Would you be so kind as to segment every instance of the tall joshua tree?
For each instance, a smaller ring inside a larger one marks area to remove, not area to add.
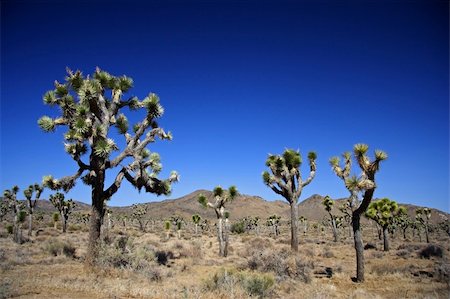
[[[225,204],[232,201],[238,194],[238,190],[235,186],[231,186],[228,190],[225,190],[219,186],[213,189],[213,193],[214,199],[214,203],[209,202],[205,196],[201,194],[198,199],[199,203],[204,207],[209,207],[215,210],[218,221],[217,230],[218,228],[219,256],[226,257],[228,253],[228,231],[225,224]]]
[[[387,155],[385,152],[378,150],[375,151],[375,158],[372,162],[367,155],[368,147],[366,144],[356,144],[353,149],[354,156],[362,172],[360,177],[354,176],[350,177],[351,167],[351,154],[347,152],[343,154],[344,160],[344,167],[340,167],[340,161],[339,157],[334,157],[330,159],[330,163],[335,174],[344,181],[346,187],[350,193],[350,201],[352,205],[352,224],[356,257],[356,282],[364,282],[364,251],[360,223],[361,215],[364,214],[369,206],[376,188],[375,175],[378,171],[380,166],[380,162],[387,159]],[[358,195],[361,191],[363,194],[362,202],[359,202]]]
[[[262,175],[264,184],[271,188],[275,193],[284,197],[290,203],[291,217],[291,249],[296,252],[298,251],[298,200],[304,187],[312,181],[316,172],[316,153],[312,152],[308,153],[308,157],[310,168],[310,175],[306,180],[302,180],[300,169],[302,163],[302,159],[299,152],[291,149],[286,149],[282,155],[269,155],[265,165],[271,170],[272,174],[265,170]]]
[[[140,231],[145,232],[147,224],[148,224],[149,220],[150,219],[145,219],[146,216],[148,211],[148,206],[144,204],[133,204],[132,207],[132,218],[137,220],[139,224],[139,227]]]
[[[328,195],[324,197],[322,204],[324,205],[325,209],[328,213],[329,214],[333,232],[334,242],[338,242],[339,240],[336,217],[331,211],[334,204],[334,202]]]
[[[14,186],[9,190],[5,190],[3,195],[6,202],[9,210],[13,211],[13,238],[14,242],[18,243],[22,243],[22,237],[20,227],[20,218],[20,211],[22,210],[23,206],[18,200],[17,202],[17,194],[19,190],[19,186]]]
[[[276,238],[279,234],[279,228],[278,228],[281,218],[281,216],[277,216],[276,214],[273,215],[268,217],[267,222],[267,226],[271,226],[273,230],[274,238]]]
[[[32,225],[33,219],[34,209],[36,206],[38,200],[43,190],[43,187],[38,184],[33,184],[35,185],[31,185],[25,190],[24,191],[24,197],[25,195],[27,201],[28,217],[28,235],[31,236],[32,234]],[[34,200],[33,198],[32,200],[33,194],[34,192],[35,194]]]
[[[387,198],[382,199],[374,202],[372,202],[369,206],[365,214],[369,218],[373,220],[382,228],[383,242],[384,251],[389,251],[389,243],[388,228],[393,225],[394,225],[395,219],[399,212],[399,208],[398,204],[394,201],[392,201]]]
[[[400,208],[399,206],[399,210],[396,217],[395,216],[395,221],[396,225],[402,229],[403,235],[404,240],[406,240],[406,230],[412,225],[412,221],[407,212],[407,210],[405,207],[401,206]]]
[[[429,221],[431,217],[431,209],[427,208],[419,208],[415,210],[416,214],[416,218],[419,223],[424,226],[425,230],[426,240],[427,243],[429,243]]]
[[[170,140],[172,136],[159,127],[157,121],[163,114],[164,110],[156,94],[151,93],[141,101],[135,96],[124,99],[124,95],[132,88],[133,82],[131,78],[125,76],[117,77],[97,68],[93,75],[85,77],[80,71],[73,72],[68,69],[64,84],[55,80],[55,89],[47,92],[43,98],[45,104],[60,107],[61,114],[54,118],[45,115],[39,119],[38,124],[46,132],[54,132],[58,126],[68,127],[64,137],[66,151],[76,163],[77,169],[75,174],[59,179],[55,179],[51,176],[44,177],[45,186],[53,190],[60,190],[69,191],[80,177],[91,189],[92,205],[90,223],[89,241],[86,261],[90,266],[95,263],[98,253],[98,246],[104,214],[104,202],[112,197],[120,187],[124,178],[139,190],[143,188],[147,192],[154,193],[158,195],[171,193],[171,183],[178,181],[177,172],[172,172],[167,180],[161,180],[157,178],[162,168],[158,153],[151,153],[146,147],[158,138]],[[136,110],[142,109],[146,110],[144,119],[134,125],[130,131],[127,117],[119,112],[125,109]],[[126,143],[123,150],[113,157],[112,153],[120,149],[114,140],[110,138],[114,126],[124,138]],[[105,180],[107,172],[119,166],[111,185],[105,187]],[[82,158],[86,153],[89,157],[86,162]]]
[[[60,193],[61,192],[57,192],[53,195],[50,195],[49,199],[50,201],[58,211],[61,217],[62,225],[62,232],[65,233],[67,229],[67,224],[69,216],[72,212],[73,208],[77,205],[73,201],[72,199],[66,200],[64,194]]]

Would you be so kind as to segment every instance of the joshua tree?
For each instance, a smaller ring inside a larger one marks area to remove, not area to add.
[[[337,226],[336,220],[336,216],[331,213],[332,208],[334,204],[334,202],[328,195],[324,197],[322,204],[324,205],[325,209],[328,213],[330,217],[330,220],[332,228],[334,240],[334,242],[338,242],[339,240]]]
[[[356,144],[353,150],[355,158],[362,171],[361,177],[354,176],[350,177],[351,167],[351,154],[347,152],[343,154],[344,160],[344,168],[339,167],[340,161],[339,157],[334,157],[330,159],[330,163],[335,174],[344,181],[346,187],[350,193],[350,202],[352,206],[352,224],[356,256],[357,268],[356,282],[364,282],[364,251],[360,223],[360,218],[366,211],[369,206],[376,188],[375,177],[376,172],[379,170],[380,162],[388,158],[385,152],[378,150],[375,151],[375,158],[372,162],[367,155],[368,146],[364,144]],[[358,193],[363,192],[363,198],[360,204],[358,200]]]
[[[348,234],[350,238],[352,234],[352,228],[351,224],[352,212],[353,212],[352,208],[352,204],[350,200],[348,200],[342,204],[339,208],[339,209],[343,215],[343,220],[346,224],[348,227]]]
[[[24,190],[24,194],[26,198],[27,202],[28,216],[28,236],[32,236],[32,225],[34,209],[36,206],[38,200],[43,190],[43,187],[38,184],[33,184],[35,185],[31,185],[26,189]],[[33,195],[34,192],[35,196],[34,200],[32,199]]]
[[[389,247],[388,228],[395,223],[395,219],[399,212],[399,208],[396,202],[392,201],[387,198],[383,198],[383,199],[373,202],[369,206],[365,214],[369,218],[375,221],[381,228],[383,237],[384,251],[389,251]]]
[[[21,232],[19,226],[19,214],[20,212],[23,208],[23,204],[17,201],[17,197],[16,197],[19,190],[19,186],[14,186],[9,190],[5,190],[3,195],[4,199],[7,204],[9,211],[10,209],[13,213],[13,238],[14,242],[21,244],[22,243],[22,239]]]
[[[59,212],[60,216],[61,216],[62,226],[62,232],[65,233],[67,229],[67,224],[69,216],[72,212],[73,208],[77,205],[71,200],[73,199],[65,200],[65,196],[61,193],[57,191],[54,195],[50,195],[49,199],[50,201]]]
[[[303,234],[306,235],[308,226],[308,221],[306,217],[302,216],[300,216],[299,219],[300,222],[303,226]]]
[[[164,224],[164,225],[166,232],[166,239],[168,240],[170,236],[170,234],[171,222],[168,220],[166,220]]]
[[[192,216],[192,220],[195,226],[195,234],[198,235],[198,226],[201,220],[201,216],[197,215],[199,214],[195,214]]]
[[[178,239],[181,239],[181,235],[182,221],[180,221],[176,223],[176,226]]]
[[[279,234],[279,230],[278,227],[280,222],[281,216],[273,215],[269,217],[268,217],[267,221],[267,225],[271,227],[272,227],[275,239]]]
[[[300,167],[302,163],[302,159],[299,152],[291,149],[286,149],[282,155],[269,155],[265,165],[271,170],[272,174],[265,170],[262,175],[264,184],[271,188],[275,193],[284,197],[290,203],[291,217],[291,249],[296,252],[298,251],[298,200],[304,187],[312,181],[316,172],[316,161],[317,155],[313,152],[308,153],[308,157],[310,168],[310,176],[303,182],[300,171]]]
[[[224,190],[219,186],[213,189],[213,194],[215,201],[214,203],[209,202],[206,197],[202,193],[199,197],[198,200],[201,205],[206,208],[207,207],[213,208],[216,214],[218,221],[217,227],[218,231],[219,251],[219,256],[226,257],[228,253],[228,231],[224,222],[225,214],[225,204],[232,201],[238,194],[237,188],[235,186],[231,186],[228,190]]]
[[[401,230],[402,228],[403,236],[404,240],[406,240],[406,230],[412,225],[412,221],[408,214],[407,215],[407,211],[405,207],[399,207],[398,213],[394,219],[396,226],[400,227]]]
[[[416,218],[420,223],[420,224],[424,226],[425,230],[426,242],[429,243],[429,221],[431,217],[431,209],[427,208],[418,208],[420,209],[416,209]]]
[[[9,206],[7,201],[3,198],[0,198],[0,221],[3,221],[4,217],[8,214],[9,210]]]
[[[98,254],[98,246],[104,214],[104,202],[112,197],[120,187],[124,178],[139,190],[143,188],[147,192],[166,195],[171,192],[171,183],[178,181],[178,176],[176,172],[172,172],[167,180],[161,180],[157,178],[162,168],[158,153],[152,153],[146,148],[148,144],[153,143],[157,138],[170,140],[172,136],[159,127],[156,120],[163,115],[164,110],[155,94],[151,93],[140,102],[135,96],[124,100],[123,95],[132,88],[133,82],[131,78],[124,76],[116,77],[97,68],[93,75],[85,77],[80,71],[73,72],[68,69],[64,84],[55,80],[55,89],[47,92],[43,98],[45,104],[60,107],[61,115],[55,118],[44,116],[39,119],[38,124],[45,132],[54,132],[58,126],[67,126],[67,131],[64,136],[65,142],[65,150],[77,164],[77,172],[73,175],[64,177],[58,180],[50,176],[43,177],[44,185],[53,190],[58,190],[62,189],[67,192],[74,186],[78,178],[91,187],[92,201],[89,238],[86,262],[90,265],[94,265]],[[127,117],[120,112],[125,108],[132,110],[145,109],[147,114],[142,121],[135,124],[130,132]],[[112,132],[112,127],[116,127],[119,133],[124,136],[125,144],[124,149],[113,158],[112,152],[120,150],[115,141],[109,137]],[[117,166],[119,169],[110,186],[105,186],[106,173]],[[88,162],[82,160],[83,154],[89,154]]]
[[[139,224],[140,231],[145,232],[146,227],[149,221],[144,218],[146,217],[148,210],[148,206],[144,204],[133,204],[132,207],[132,218],[137,220]]]
[[[59,220],[59,216],[60,216],[58,212],[54,212],[56,213],[53,213],[52,218],[54,226],[55,231],[57,228],[57,223]]]

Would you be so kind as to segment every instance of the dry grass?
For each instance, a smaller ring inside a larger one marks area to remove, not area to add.
[[[95,270],[85,268],[83,260],[87,244],[87,232],[80,229],[64,235],[50,228],[45,228],[40,234],[22,245],[14,244],[8,235],[0,238],[0,298],[16,297],[21,298],[246,298],[250,297],[291,298],[448,298],[450,289],[448,284],[449,256],[448,239],[442,241],[443,257],[419,258],[418,253],[427,245],[420,243],[404,243],[392,240],[392,251],[384,252],[374,249],[365,252],[366,264],[366,283],[356,284],[351,279],[355,271],[354,249],[348,239],[336,244],[319,234],[304,236],[300,235],[301,242],[298,254],[291,254],[289,248],[289,235],[285,234],[274,240],[266,235],[258,236],[252,234],[230,235],[231,250],[228,258],[219,258],[217,239],[212,234],[195,236],[187,232],[179,239],[175,236],[166,241],[164,233],[143,233],[131,228],[125,232],[112,230],[105,250],[110,261],[105,260],[103,266]],[[157,252],[171,253],[166,264],[160,264],[157,259]],[[70,244],[75,250],[73,255],[60,254],[59,248],[64,248],[64,244]],[[56,257],[49,244],[56,244]],[[115,258],[125,259],[124,263],[114,263]],[[231,269],[226,276],[223,269]]]

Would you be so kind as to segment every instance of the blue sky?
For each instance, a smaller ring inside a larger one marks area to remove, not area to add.
[[[57,116],[57,111],[43,104],[42,95],[53,86],[54,80],[63,80],[66,66],[90,74],[97,66],[116,75],[126,74],[134,79],[135,87],[130,93],[143,99],[149,92],[157,92],[166,111],[159,125],[173,132],[173,141],[157,142],[148,148],[161,154],[165,177],[173,169],[180,173],[181,181],[173,187],[172,199],[199,189],[210,189],[219,184],[226,187],[234,183],[242,193],[256,195],[269,199],[280,199],[262,183],[261,174],[268,153],[280,153],[286,148],[299,149],[304,156],[311,150],[318,152],[318,171],[315,180],[303,190],[302,199],[316,193],[337,198],[348,196],[342,183],[331,171],[328,159],[352,148],[355,143],[368,143],[371,150],[383,149],[390,155],[377,176],[376,197],[388,197],[399,202],[425,205],[449,211],[449,57],[448,2],[444,1],[325,1],[317,2],[257,1],[150,1],[146,4],[130,1],[84,1],[80,2],[46,1],[1,1],[1,157],[0,188],[4,190],[16,184],[23,188],[50,173],[58,177],[75,173],[75,165],[63,148],[63,129],[51,134],[42,133],[36,124],[41,115]],[[111,206],[165,199],[151,194],[139,193],[124,181],[123,187],[111,200]],[[90,203],[90,190],[80,182],[68,195],[78,200]],[[305,176],[309,168],[304,163],[303,172]],[[114,169],[109,175],[109,180],[116,175]]]

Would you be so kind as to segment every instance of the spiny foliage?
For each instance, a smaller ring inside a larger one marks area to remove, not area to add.
[[[325,196],[322,202],[323,206],[324,204],[325,209],[327,212],[331,212],[332,208],[333,204],[334,206],[334,202],[328,195],[326,196]]]
[[[66,200],[64,194],[60,193],[61,192],[57,192],[54,194],[50,195],[49,200],[60,213],[63,217],[67,217],[71,213],[73,209],[76,205],[74,201],[71,199]]]
[[[235,186],[231,186],[225,191],[222,187],[218,186],[213,189],[213,195],[215,199],[215,203],[213,204],[208,202],[207,198],[202,194],[200,194],[198,198],[198,202],[204,207],[211,207],[215,209],[220,209],[220,208],[225,206],[225,203],[233,201],[238,194],[238,190]]]
[[[197,215],[199,214],[195,214],[192,216],[192,220],[194,224],[199,224],[201,220],[201,216]]]
[[[365,215],[376,222],[382,227],[387,227],[390,225],[394,224],[395,218],[399,213],[400,209],[398,205],[395,201],[392,201],[387,198],[383,198],[383,199],[373,202],[370,205]]]
[[[157,119],[163,115],[164,110],[156,94],[151,93],[141,101],[133,96],[123,100],[123,95],[133,87],[133,80],[125,76],[117,77],[97,68],[93,75],[85,77],[80,71],[73,72],[69,68],[64,83],[55,81],[55,88],[45,93],[43,99],[45,104],[61,108],[61,116],[53,118],[45,115],[39,119],[38,124],[44,131],[49,132],[55,131],[58,126],[66,126],[67,130],[64,136],[65,140],[65,150],[78,165],[79,169],[74,175],[65,177],[58,180],[50,176],[44,177],[43,183],[51,189],[69,191],[75,184],[76,180],[80,178],[88,185],[94,185],[97,178],[97,171],[99,162],[106,170],[120,165],[125,158],[132,157],[133,161],[122,168],[111,187],[104,191],[103,197],[107,199],[116,192],[123,178],[127,179],[131,184],[140,190],[143,188],[148,192],[159,194],[170,194],[170,184],[179,178],[174,171],[167,180],[160,180],[155,177],[161,170],[159,155],[151,153],[145,148],[148,144],[154,142],[156,137],[171,140],[171,134],[158,127]],[[146,116],[142,121],[135,124],[136,128],[133,135],[129,130],[128,119],[120,110],[126,107],[133,110],[146,109]],[[126,143],[126,148],[113,159],[110,155],[119,149],[115,141],[108,137],[110,126],[115,126],[120,134],[124,136]],[[82,156],[90,152],[90,163],[82,162]]]
[[[310,166],[310,177],[305,181],[302,180],[300,172],[300,167],[302,163],[302,159],[299,152],[291,149],[286,149],[282,155],[269,155],[266,161],[266,166],[270,168],[271,174],[267,171],[263,172],[262,176],[264,184],[271,188],[276,193],[283,196],[285,198],[290,202],[296,202],[300,196],[302,188],[310,183],[315,176],[316,168],[316,163],[315,161],[317,157],[316,153],[312,152],[308,153],[308,159]]]

